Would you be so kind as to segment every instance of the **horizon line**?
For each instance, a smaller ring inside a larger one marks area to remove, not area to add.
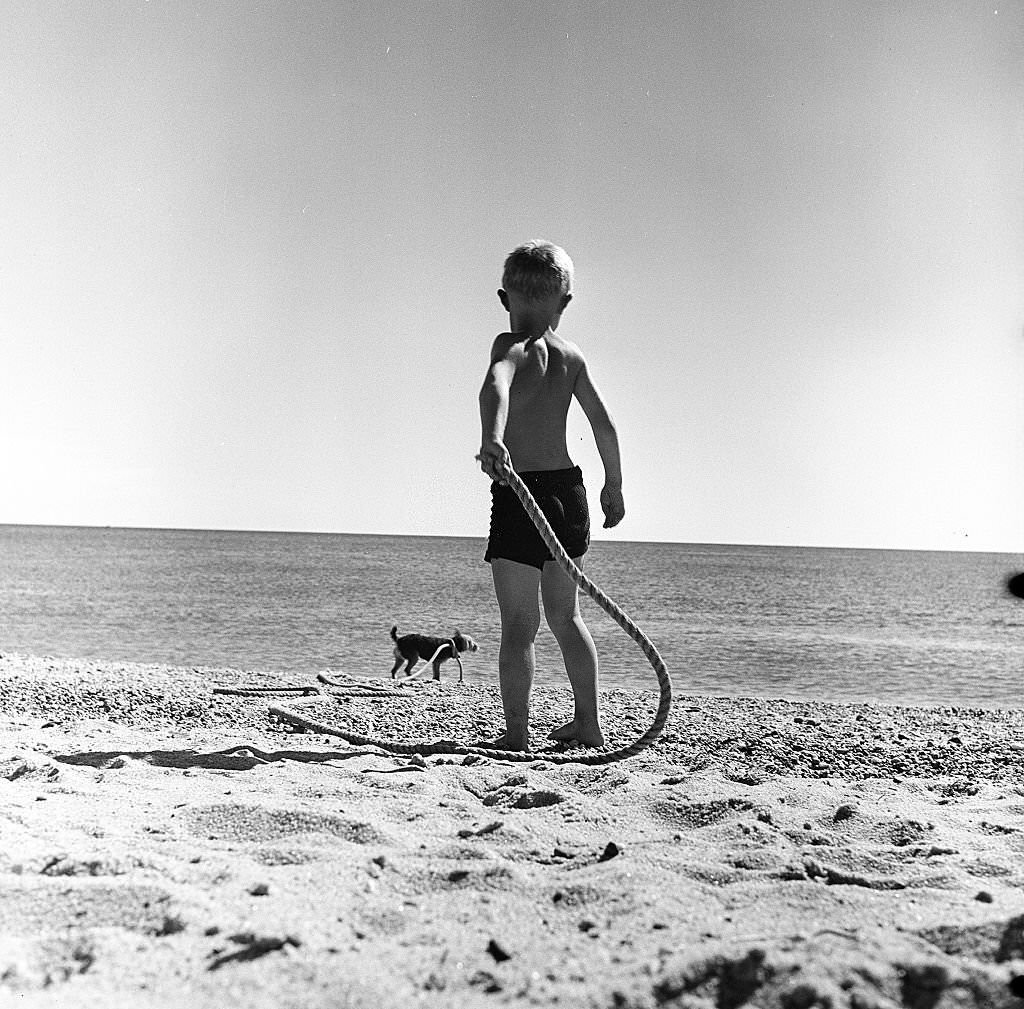
[[[487,540],[485,534],[358,532],[330,530],[243,528],[219,528],[203,526],[166,526],[91,524],[87,523],[29,523],[0,521],[0,528],[77,529],[150,532],[232,533],[262,535],[329,536],[354,536],[386,538]],[[1024,549],[979,549],[951,547],[861,546],[830,544],[782,543],[760,542],[619,539],[592,539],[591,544],[611,543],[649,545],[666,545],[696,547],[732,547],[754,549],[784,549],[870,551],[935,553],[1016,554],[1024,555]]]

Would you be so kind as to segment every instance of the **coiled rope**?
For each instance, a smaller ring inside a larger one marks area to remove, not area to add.
[[[476,755],[517,762],[533,762],[540,760],[555,764],[576,763],[598,765],[624,760],[649,747],[660,735],[670,713],[672,698],[671,681],[664,661],[648,637],[610,597],[587,577],[571,559],[559,541],[536,501],[517,473],[508,466],[505,473],[506,481],[518,497],[559,566],[641,649],[656,673],[660,692],[659,704],[650,727],[632,744],[612,751],[584,752],[577,750],[560,753],[511,751],[482,746],[463,746],[448,741],[401,743],[359,735],[316,721],[282,707],[270,706],[271,714],[303,730],[339,737],[354,745],[375,747],[391,753],[410,755]]]

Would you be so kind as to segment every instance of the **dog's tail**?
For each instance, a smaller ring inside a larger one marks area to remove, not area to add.
[[[397,625],[394,625],[391,629],[391,636],[393,640],[397,641]]]

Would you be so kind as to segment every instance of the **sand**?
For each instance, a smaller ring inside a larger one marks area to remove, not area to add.
[[[24,1007],[464,1007],[514,1005],[602,1007],[885,1007],[1024,1006],[1024,712],[797,703],[736,698],[680,697],[661,741],[637,758],[605,766],[511,764],[479,757],[393,757],[318,735],[291,733],[267,714],[275,702],[366,734],[471,741],[501,731],[500,705],[493,683],[416,681],[399,697],[323,696],[304,700],[214,695],[210,685],[313,683],[313,677],[3,656],[0,663],[0,1004]],[[612,746],[639,736],[655,708],[655,695],[607,690],[602,699]],[[537,740],[570,709],[568,691],[537,690]]]

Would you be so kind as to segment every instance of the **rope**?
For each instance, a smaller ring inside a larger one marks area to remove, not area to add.
[[[340,673],[346,678],[343,682],[322,673],[318,673],[317,678],[319,682],[339,689],[335,692],[334,696],[343,695],[360,696],[397,697],[410,698],[415,696],[409,692],[391,687],[383,686],[366,681],[352,678],[349,674]]]
[[[517,473],[508,466],[505,475],[507,482],[516,494],[558,564],[579,588],[583,590],[642,650],[657,675],[660,693],[659,704],[651,726],[632,744],[615,750],[598,752],[538,753],[504,750],[480,746],[461,746],[448,741],[407,743],[392,742],[354,734],[310,719],[281,707],[271,706],[270,713],[299,728],[320,734],[340,737],[353,745],[377,747],[390,753],[412,755],[479,755],[512,762],[534,762],[540,760],[556,764],[574,763],[601,765],[626,759],[649,747],[660,735],[670,713],[672,697],[671,683],[666,665],[655,647],[644,633],[613,600],[589,579],[573,562],[559,541],[536,501]]]
[[[215,687],[211,692],[216,695],[232,695],[250,697],[277,693],[307,695],[318,695],[322,692],[316,686],[290,686],[271,685],[259,687],[249,687],[229,688]]]

